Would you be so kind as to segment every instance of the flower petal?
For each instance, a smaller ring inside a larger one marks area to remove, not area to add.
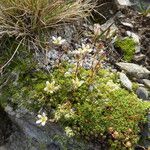
[[[42,122],[41,125],[44,126],[45,126],[46,122]]]
[[[44,91],[47,91],[48,90],[46,86],[44,89]]]
[[[38,115],[38,118],[42,118],[42,115]]]
[[[56,37],[52,36],[52,39],[55,40],[56,40]]]
[[[46,85],[50,84],[50,82],[48,81],[46,81]]]
[[[36,124],[40,124],[42,121],[43,120],[38,120],[37,119]]]
[[[46,115],[43,111],[42,115],[45,117]]]

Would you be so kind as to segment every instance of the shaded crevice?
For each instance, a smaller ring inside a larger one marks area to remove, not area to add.
[[[0,107],[0,146],[6,143],[8,139],[12,132],[12,123],[10,119],[7,114],[1,106]]]

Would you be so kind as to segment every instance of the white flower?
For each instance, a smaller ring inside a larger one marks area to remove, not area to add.
[[[51,94],[58,90],[60,88],[59,84],[58,86],[55,86],[55,82],[54,80],[51,84],[49,81],[46,81],[46,88],[45,86],[44,91],[48,92],[46,93],[51,93]]]
[[[57,37],[52,36],[53,42],[52,40],[53,44],[57,45],[61,45],[67,40],[63,39],[62,40],[62,36],[61,38],[60,36],[56,38]]]
[[[81,86],[84,82],[83,80],[79,81],[80,80],[76,77],[75,81],[73,78],[72,81],[75,89],[76,89]]]
[[[65,132],[68,137],[73,137],[74,135],[74,134],[73,130],[69,127],[65,127]]]
[[[93,51],[93,50],[88,43],[87,45],[83,44],[82,44],[82,47],[77,49],[78,50],[76,50],[72,52],[76,54],[80,54],[89,53]]]
[[[40,119],[36,121],[36,124],[41,124],[43,127],[45,125],[48,119],[45,113],[43,111],[42,115],[40,115],[36,116]]]

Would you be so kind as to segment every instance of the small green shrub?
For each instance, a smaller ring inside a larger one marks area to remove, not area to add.
[[[115,43],[115,46],[119,48],[123,51],[124,57],[123,56],[124,60],[125,60],[130,62],[133,58],[135,52],[135,48],[136,44],[132,38],[128,37],[122,40],[123,39],[117,39]]]
[[[139,135],[140,128],[139,123],[141,124],[146,121],[145,117],[147,108],[149,108],[149,104],[138,99],[136,95],[126,90],[121,88],[118,79],[118,75],[107,70],[101,69],[92,77],[92,70],[86,70],[82,68],[78,67],[78,72],[76,66],[64,64],[57,68],[49,74],[41,70],[36,70],[36,67],[28,69],[26,72],[23,67],[20,71],[19,77],[15,84],[10,84],[2,90],[3,99],[6,94],[5,98],[11,98],[8,100],[19,106],[23,106],[33,111],[38,112],[41,108],[45,110],[48,114],[49,119],[54,121],[59,122],[63,125],[68,136],[74,136],[83,137],[88,140],[95,140],[106,143],[110,148],[112,150],[134,149],[134,146],[137,142],[139,138],[138,133]]]

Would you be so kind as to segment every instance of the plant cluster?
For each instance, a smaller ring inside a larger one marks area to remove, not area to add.
[[[120,48],[124,55],[123,57],[125,58],[123,59],[129,62],[133,59],[134,53],[135,55],[136,44],[132,38],[128,37],[127,38],[121,39],[117,39],[115,43],[115,46],[119,48]]]
[[[121,88],[118,78],[117,74],[105,69],[95,70],[95,72],[91,69],[87,70],[82,67],[74,65],[69,65],[63,62],[59,67],[54,69],[50,74],[40,70],[32,69],[27,71],[21,72],[15,84],[9,84],[1,95],[7,95],[5,98],[11,97],[11,102],[21,107],[22,106],[35,111],[43,110],[48,114],[39,115],[37,123],[41,123],[43,125],[49,121],[60,122],[64,127],[67,136],[72,137],[72,136],[83,137],[87,140],[95,140],[108,144],[111,149],[133,149],[139,138],[140,124],[145,122],[146,109],[149,108],[148,103],[140,101],[135,94]]]

